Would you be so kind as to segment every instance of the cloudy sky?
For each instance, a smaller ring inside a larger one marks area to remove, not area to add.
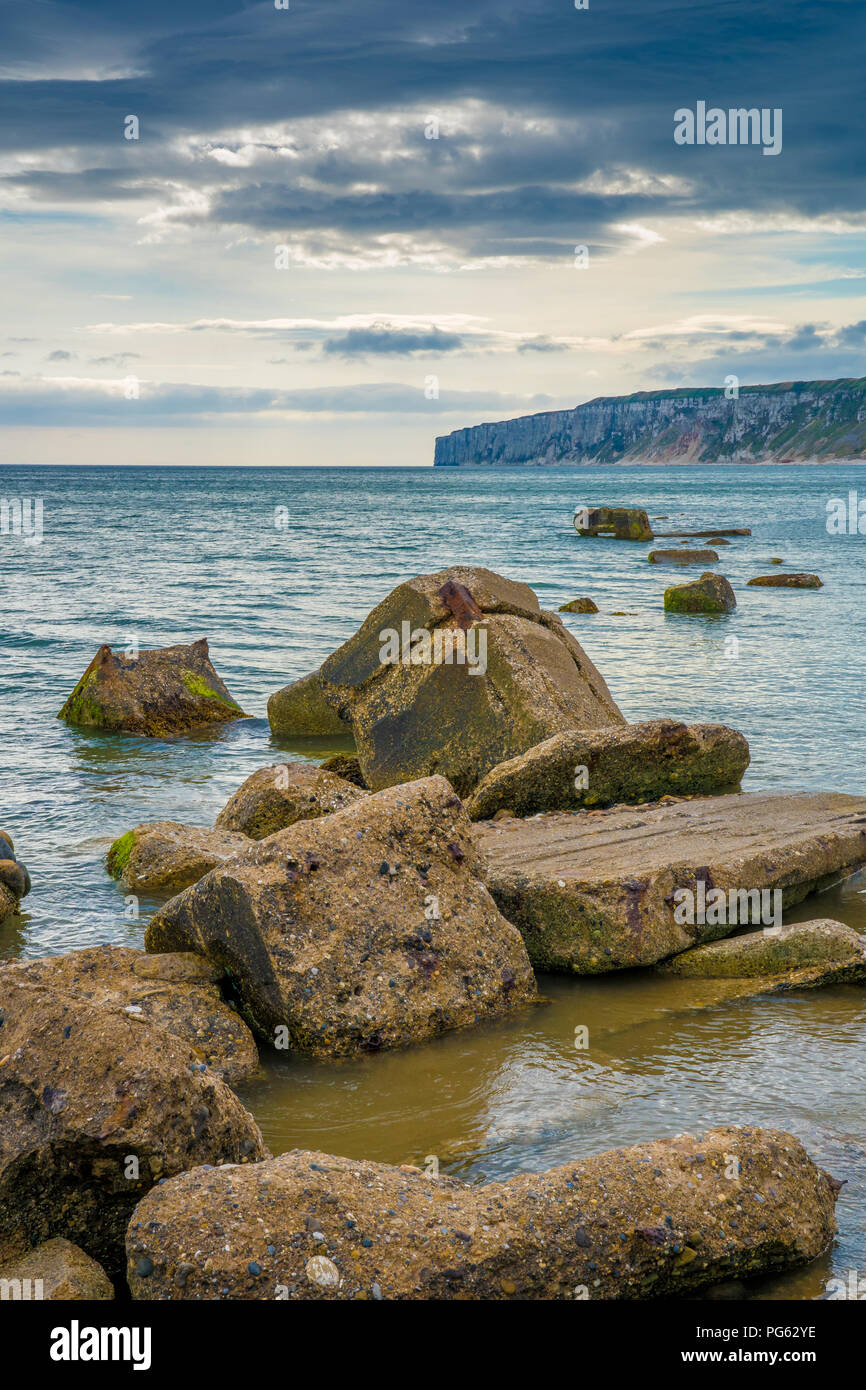
[[[742,383],[866,374],[866,177],[862,60],[866,10],[860,0],[591,0],[583,10],[567,0],[288,0],[289,8],[237,0],[61,0],[0,2],[0,424],[4,458],[19,462],[430,464],[435,436],[461,426],[637,390],[723,383],[732,372]],[[767,158],[759,145],[677,145],[674,112],[698,105],[782,110],[782,153]]]

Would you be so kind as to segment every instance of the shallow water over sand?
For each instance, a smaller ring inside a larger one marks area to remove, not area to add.
[[[108,941],[140,946],[152,902],[141,900],[138,919],[124,917],[124,897],[101,863],[110,840],[140,821],[165,818],[207,825],[245,776],[284,752],[318,761],[336,745],[274,742],[263,717],[268,693],[317,665],[399,579],[468,558],[529,582],[551,608],[582,593],[595,597],[600,614],[565,619],[601,670],[630,720],[664,715],[733,724],[749,736],[754,757],[744,787],[866,791],[866,722],[861,674],[864,538],[827,536],[824,501],[859,484],[854,469],[628,469],[429,473],[408,470],[232,471],[15,470],[3,475],[0,493],[44,498],[45,542],[34,550],[2,538],[0,656],[3,779],[0,824],[11,830],[35,884],[24,914],[0,924],[0,957],[35,956]],[[399,1163],[437,1156],[443,1168],[475,1181],[539,1169],[605,1148],[729,1122],[778,1126],[795,1132],[834,1175],[848,1180],[837,1205],[841,1234],[832,1255],[798,1274],[755,1286],[754,1296],[816,1297],[829,1274],[866,1270],[866,990],[850,987],[695,1008],[699,983],[631,973],[595,980],[541,979],[547,1004],[518,1017],[408,1051],[335,1064],[269,1058],[267,1079],[243,1091],[273,1150],[305,1146]],[[101,642],[124,644],[133,636],[145,647],[209,637],[214,663],[235,696],[256,718],[185,739],[161,741],[68,729],[53,717]],[[660,601],[671,574],[646,563],[649,546],[577,541],[569,522],[575,503],[640,503],[671,518],[664,526],[751,525],[755,536],[719,551],[741,605],[729,619],[665,618]],[[854,880],[788,913],[787,920],[829,914],[866,931],[866,881]],[[742,587],[772,554],[825,578],[822,591],[781,593]],[[274,530],[276,505],[290,506],[292,530]],[[590,1050],[575,1050],[574,1029],[589,1026]],[[739,659],[726,655],[729,636],[739,638]]]

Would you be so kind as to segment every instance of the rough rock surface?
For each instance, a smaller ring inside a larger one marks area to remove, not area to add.
[[[106,1005],[144,1019],[189,1044],[200,1063],[205,1062],[215,1074],[232,1083],[258,1075],[260,1067],[255,1040],[236,1010],[223,1000],[217,984],[224,972],[200,956],[190,952],[150,955],[134,948],[103,945],[61,955],[0,965],[0,993],[21,984],[37,987],[50,995],[60,991],[99,1005]],[[0,1049],[4,1038],[0,1031]]]
[[[296,735],[302,737],[314,737],[338,735],[344,736],[351,731],[348,722],[343,720],[325,699],[318,670],[293,682],[272,694],[267,701],[267,715],[272,732],[279,735]]]
[[[593,508],[580,508],[575,511],[573,520],[575,529],[579,535],[586,537],[611,536],[616,539],[639,541],[648,541],[654,538],[646,510],[636,508],[601,506]]]
[[[20,900],[30,892],[31,888],[30,876],[25,866],[18,860],[11,835],[7,832],[0,830],[0,920],[17,909]]]
[[[585,614],[597,613],[599,611],[597,606],[591,598],[587,597],[580,597],[559,606],[558,612],[563,612]]]
[[[600,674],[556,614],[543,612],[532,589],[486,570],[457,567],[399,585],[367,618],[357,633],[324,662],[320,672],[327,698],[350,719],[366,783],[375,790],[438,772],[447,777],[461,796],[469,791],[492,766],[567,728],[621,725],[625,722]],[[386,650],[386,634],[394,634],[401,648],[396,658]]]
[[[223,722],[247,717],[231,696],[211,663],[206,639],[194,643],[140,652],[137,658],[113,652],[108,645],[102,645],[57,716],[70,724],[152,736],[176,734],[213,722]]]
[[[534,967],[588,974],[654,963],[697,944],[725,935],[731,927],[681,924],[675,923],[673,893],[681,887],[696,891],[697,881],[722,889],[780,889],[787,908],[844,871],[866,863],[866,799],[831,793],[818,795],[747,793],[635,808],[550,814],[529,819],[476,822],[475,837],[487,865],[485,880],[504,915],[521,929]]]
[[[240,832],[254,840],[260,840],[301,820],[311,819],[340,810],[362,798],[365,793],[340,776],[308,763],[290,762],[259,769],[247,778],[216,818],[215,829]]]
[[[14,966],[0,971],[0,1255],[10,1259],[53,1237],[64,1236],[114,1273],[121,1263],[124,1233],[135,1203],[158,1180],[203,1163],[242,1162],[267,1156],[258,1127],[235,1095],[187,1042],[143,1016],[60,989],[47,992],[41,984],[23,981]]]
[[[518,816],[627,802],[656,800],[665,795],[700,795],[736,789],[749,763],[749,746],[743,735],[723,725],[687,725],[669,720],[657,720],[613,729],[579,731],[555,735],[524,754],[501,764],[488,773],[466,803],[471,820],[487,819],[506,808]]]
[[[119,837],[111,846],[106,857],[106,866],[112,877],[118,878],[124,888],[134,892],[175,893],[194,883],[210,870],[249,847],[249,837],[229,830],[189,826],[177,822],[162,821],[143,824]]]
[[[114,1299],[114,1289],[103,1268],[76,1245],[62,1238],[53,1238],[20,1257],[0,1267],[0,1288],[6,1290],[2,1297],[34,1299],[38,1297],[47,1301],[105,1301]]]
[[[686,548],[678,550],[652,550],[647,557],[650,564],[664,564],[687,565],[713,563],[718,562],[719,558],[718,554],[712,549],[692,549]]]
[[[129,1284],[136,1300],[384,1299],[388,1300],[635,1299],[675,1295],[725,1279],[747,1277],[806,1263],[826,1249],[836,1229],[833,1182],[809,1157],[798,1140],[781,1131],[729,1127],[617,1149],[549,1170],[479,1187],[446,1177],[431,1180],[418,1170],[298,1150],[244,1169],[188,1172],[150,1192],[133,1213],[127,1239]]]
[[[778,588],[815,589],[823,587],[823,583],[817,575],[809,573],[787,572],[755,577],[747,581],[748,585]]]
[[[673,586],[665,590],[664,599],[664,608],[666,612],[689,613],[723,613],[732,611],[736,606],[736,599],[730,583],[724,576],[705,571],[699,579],[683,585]]]
[[[760,980],[769,985],[791,989],[857,981],[866,978],[866,937],[847,926],[831,919],[817,919],[812,921],[793,923],[780,928],[747,933],[686,951],[658,968],[662,973],[688,977]]]
[[[248,1017],[262,1033],[276,1040],[275,1029],[285,1028],[285,1045],[320,1056],[399,1046],[494,1016],[534,999],[535,984],[520,934],[502,917],[477,876],[478,862],[466,813],[445,778],[435,777],[381,792],[329,817],[302,822],[261,842],[167,903],[148,925],[148,950],[196,950],[228,969],[236,983]]]

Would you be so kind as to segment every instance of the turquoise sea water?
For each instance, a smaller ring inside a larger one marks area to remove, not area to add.
[[[150,902],[137,919],[125,917],[123,895],[103,869],[110,840],[140,821],[167,818],[207,825],[246,775],[283,753],[320,758],[323,750],[272,741],[264,714],[270,692],[316,666],[399,580],[457,562],[485,565],[533,585],[547,608],[586,593],[599,604],[597,616],[565,616],[630,721],[659,716],[731,723],[749,736],[753,756],[745,787],[866,791],[866,695],[863,690],[866,537],[828,535],[825,504],[866,482],[855,467],[704,467],[505,470],[3,468],[0,497],[42,498],[44,539],[37,547],[0,534],[0,827],[10,830],[35,885],[22,916],[0,924],[0,957],[34,956],[107,941],[140,945]],[[416,1103],[422,1152],[458,1152],[461,1173],[495,1176],[718,1120],[777,1124],[795,1130],[844,1169],[847,1228],[833,1265],[866,1267],[865,994],[850,987],[826,998],[740,1004],[735,1041],[714,1042],[715,1015],[674,1024],[628,1022],[608,1062],[587,1068],[570,1046],[510,1025],[485,1035],[484,1060],[451,1104],[444,1101],[459,1052],[463,1072],[476,1045],[468,1036],[424,1051],[438,1102]],[[252,719],[182,739],[154,740],[69,729],[54,716],[100,644],[160,646],[206,636],[219,674]],[[390,1057],[331,1072],[296,1061],[282,1077],[306,1097],[294,1119],[278,1077],[261,1093],[273,1143],[313,1143],[330,1134],[335,1151],[360,1151],[367,1125],[367,1156],[407,1157],[404,1137],[380,1154],[389,1116],[405,1116],[408,1061]],[[643,504],[660,529],[750,526],[753,534],[720,550],[719,566],[737,592],[738,611],[720,619],[664,615],[663,588],[695,574],[648,565],[648,545],[578,539],[570,523],[575,504]],[[772,571],[770,556],[782,556],[788,569],[817,571],[826,585],[817,592],[746,589],[749,576]],[[593,1008],[616,1019],[623,984],[593,984]],[[855,922],[864,900],[849,888],[843,911]],[[555,981],[549,989],[556,1000],[579,982]]]

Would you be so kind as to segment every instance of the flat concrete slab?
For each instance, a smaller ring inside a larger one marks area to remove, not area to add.
[[[833,793],[811,794],[742,793],[680,800],[673,803],[476,822],[473,831],[486,863],[485,880],[502,913],[521,930],[535,968],[589,974],[652,964],[698,944],[726,936],[746,923],[682,924],[674,919],[676,889],[689,888],[700,898],[698,884],[725,890],[780,890],[785,908],[866,863],[866,798]]]

